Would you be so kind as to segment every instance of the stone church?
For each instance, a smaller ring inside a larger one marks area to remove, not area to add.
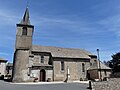
[[[87,71],[90,67],[90,62],[91,62],[97,59],[97,56],[83,49],[64,48],[58,47],[46,46],[42,46],[32,45],[32,41],[34,30],[34,25],[31,25],[29,17],[29,11],[27,7],[24,15],[23,18],[19,24],[17,24],[16,42],[15,46],[14,59],[13,66],[12,81],[15,82],[29,82],[38,81],[42,82],[49,81],[67,81],[68,79],[71,81],[73,81],[83,79],[83,80],[89,77],[87,74]]]

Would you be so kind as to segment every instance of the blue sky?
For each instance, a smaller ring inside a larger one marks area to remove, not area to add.
[[[29,6],[30,18],[31,22],[35,27],[34,35],[33,40],[33,44],[37,45],[54,46],[70,48],[80,48],[85,49],[95,54],[96,54],[96,49],[99,48],[100,50],[100,57],[101,61],[106,60],[106,61],[111,59],[111,55],[116,53],[120,51],[120,0],[29,0]],[[11,62],[12,62],[13,58],[15,44],[16,32],[16,24],[20,22],[23,16],[26,6],[26,0],[0,0],[0,57],[1,57],[5,58]]]

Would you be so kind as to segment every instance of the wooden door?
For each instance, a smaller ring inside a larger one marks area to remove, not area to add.
[[[40,80],[41,82],[45,82],[46,78],[46,73],[44,69],[43,68],[40,72]]]

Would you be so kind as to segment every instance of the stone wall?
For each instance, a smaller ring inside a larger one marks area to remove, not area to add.
[[[16,49],[31,49],[32,45],[32,41],[33,29],[35,27],[31,26],[27,26],[27,31],[27,35],[22,35],[23,29],[23,27],[26,27],[26,26],[18,24],[17,23],[17,28],[16,41]]]
[[[44,53],[34,53],[32,52],[33,57],[31,58],[30,56],[30,61],[32,59],[34,60],[32,60],[33,64],[41,64],[49,65],[49,62],[52,62],[50,54]],[[43,56],[44,62],[42,64],[41,62],[41,56]]]
[[[93,86],[93,90],[120,90],[120,78],[111,78],[107,81],[99,82],[93,82],[92,85]]]
[[[15,56],[14,60],[13,71],[13,82],[25,82],[29,81],[28,70],[29,54],[29,50],[16,50],[15,54],[14,58]]]
[[[57,59],[54,59],[54,81],[65,81],[67,77],[66,74],[67,76],[67,67],[69,67],[70,79],[72,81],[74,81],[82,79],[82,80],[86,79],[86,75],[87,71],[86,73],[88,67],[90,66],[89,62],[85,60],[81,60],[77,59],[79,60],[69,59],[60,59],[61,58]],[[61,67],[61,61],[63,60],[64,62],[64,69],[62,72]],[[82,65],[84,62],[85,68],[84,66],[85,71],[83,73],[82,69]]]
[[[0,65],[0,76],[3,75],[5,75],[6,66],[6,62],[2,62],[1,60]]]

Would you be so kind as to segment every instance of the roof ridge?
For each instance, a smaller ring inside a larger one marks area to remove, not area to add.
[[[38,46],[37,47],[41,46],[42,47],[50,47],[63,49],[69,49],[74,50],[72,49],[77,50],[83,50],[87,51],[85,49],[79,48],[69,48],[56,46],[47,46],[37,45],[33,45],[34,47]]]

